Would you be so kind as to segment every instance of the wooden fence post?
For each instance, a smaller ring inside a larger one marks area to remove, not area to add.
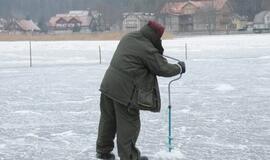
[[[101,46],[99,44],[99,64],[101,64]]]
[[[187,50],[187,43],[185,43],[185,58],[187,61],[188,56],[187,53],[188,55]]]
[[[29,46],[30,60],[30,67],[32,67],[32,50],[31,39],[29,42]]]

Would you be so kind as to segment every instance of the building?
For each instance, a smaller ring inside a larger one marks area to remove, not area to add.
[[[255,16],[254,21],[253,31],[255,32],[259,32],[268,31],[270,30],[270,11],[263,11],[259,13]]]
[[[155,15],[152,13],[135,12],[132,12],[128,13],[124,13],[123,15],[122,30],[125,31],[129,32],[132,31],[136,31],[138,30],[146,24],[149,20],[153,20],[155,19]]]
[[[40,28],[31,20],[26,20],[24,19],[20,20],[12,19],[8,21],[6,26],[5,29],[10,33],[27,33],[40,32]]]
[[[1,18],[0,19],[0,32],[3,32],[5,29],[5,25],[6,27],[7,21],[5,19]]]
[[[249,24],[248,20],[248,17],[246,16],[240,16],[236,14],[235,14],[232,19],[232,21],[233,29],[237,31],[246,31],[248,27],[248,22]]]
[[[193,31],[193,16],[198,8],[190,1],[186,2],[169,2],[164,5],[161,11],[160,17],[160,21],[165,25],[166,29],[167,30],[173,32],[182,32]]]
[[[160,12],[159,18],[162,23],[166,26],[167,30],[174,32],[180,32],[203,31],[221,31],[228,30],[231,24],[232,12],[232,8],[228,0],[191,0],[184,2],[171,2],[165,3]]]
[[[68,32],[87,32],[104,31],[105,27],[104,19],[103,18],[102,14],[96,11],[80,10],[74,10],[64,14],[58,14],[55,16],[50,18],[48,26],[50,31],[55,31],[55,32],[59,31]]]

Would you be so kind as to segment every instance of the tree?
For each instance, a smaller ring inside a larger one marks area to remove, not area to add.
[[[75,26],[74,26],[72,31],[75,32],[80,32],[81,28],[79,25],[75,24]]]
[[[261,5],[262,5],[263,0],[230,0],[230,4],[231,3],[235,13],[239,13],[237,14],[244,16],[248,16],[249,20],[253,20],[253,19],[256,14],[257,13],[261,11],[262,9]]]
[[[41,32],[46,33],[48,32],[48,26],[46,24],[45,18],[43,17],[39,20],[38,25],[39,29],[40,27]]]

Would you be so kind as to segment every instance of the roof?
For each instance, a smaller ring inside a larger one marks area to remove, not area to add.
[[[161,10],[161,13],[165,13],[176,14],[181,14],[183,7],[189,2],[169,2],[165,4]]]
[[[235,14],[231,17],[234,19],[237,19],[243,21],[248,21],[248,17],[246,16],[240,16],[239,14]]]
[[[264,20],[264,19],[267,14],[270,14],[270,11],[263,11],[259,13],[255,16],[254,21],[254,23],[258,24],[259,23],[265,23]]]
[[[31,20],[18,20],[20,21],[16,21],[19,26],[20,26],[22,30],[27,31],[40,31],[40,28]]]
[[[55,16],[50,18],[49,22],[49,26],[53,27],[56,26],[56,22],[60,19],[62,18],[63,19],[67,21],[68,22],[73,19],[75,18],[77,20],[81,23],[81,26],[89,26],[91,22],[91,18],[92,19],[88,14],[90,12],[86,11],[70,11],[69,13],[65,14],[58,14]]]
[[[89,11],[85,10],[73,10],[69,12],[69,15],[76,16],[88,16],[89,15]]]
[[[225,6],[228,1],[229,0],[215,0],[214,3],[214,7],[216,10],[220,10]]]
[[[127,13],[123,13],[124,18],[127,18],[129,16],[136,16],[138,19],[143,20],[150,20],[154,18],[154,13],[150,13],[136,12],[125,12]]]
[[[197,8],[200,9],[208,8],[213,6],[217,11],[221,10],[225,5],[228,0],[214,0],[216,1],[206,0],[194,1],[190,0],[192,1],[182,2],[169,2],[165,4],[161,10],[161,13],[178,14],[183,14],[183,10],[186,5],[191,4]]]
[[[64,16],[62,17],[56,17],[55,19],[55,23],[61,19],[63,19],[67,22],[72,21],[70,20],[74,19],[80,22],[80,18],[78,17]]]

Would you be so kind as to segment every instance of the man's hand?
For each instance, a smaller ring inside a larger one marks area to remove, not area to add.
[[[178,64],[181,68],[181,73],[179,74],[182,74],[186,72],[185,62],[181,61],[179,61]]]

